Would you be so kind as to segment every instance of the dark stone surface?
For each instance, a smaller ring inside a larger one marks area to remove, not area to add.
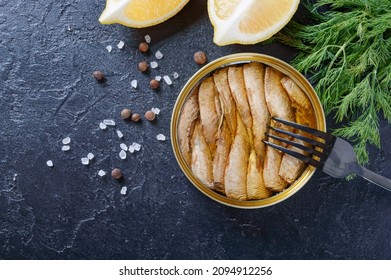
[[[0,259],[389,259],[391,255],[391,193],[357,178],[349,182],[331,178],[318,172],[302,190],[284,202],[269,208],[253,210],[241,210],[218,204],[205,196],[189,183],[178,167],[171,149],[169,133],[170,117],[176,98],[183,85],[200,67],[193,62],[193,53],[201,49],[213,60],[227,54],[248,51],[270,54],[289,62],[295,53],[290,49],[277,44],[267,45],[218,47],[212,43],[213,30],[207,16],[206,1],[191,1],[177,16],[153,28],[133,29],[117,25],[103,26],[96,21],[104,7],[104,1],[66,0],[62,1],[0,0],[0,252]],[[391,129],[385,120],[381,122],[382,149],[370,148],[370,169],[389,176],[391,172],[390,138]],[[139,124],[121,121],[119,114],[123,107],[129,107],[142,114],[154,106],[162,110],[155,123],[150,123],[144,120]],[[170,87],[162,82],[161,91],[155,92],[147,87],[151,76],[170,74],[177,71],[180,75]],[[164,55],[157,68],[144,75],[138,72],[135,65],[141,60],[154,60],[153,55],[159,49]],[[129,155],[124,162],[118,156],[120,142],[130,143],[137,142],[142,145],[142,151]],[[114,128],[103,131],[98,128],[99,121],[107,118],[114,119],[126,138],[122,141],[116,136]],[[118,183],[108,176],[101,178],[96,174],[100,168],[109,172],[115,166],[124,170],[124,181]],[[151,51],[147,56],[138,52],[137,47],[147,33],[152,37]],[[97,83],[92,76],[93,70],[102,70],[106,75],[106,83]],[[83,166],[79,160],[89,152],[95,153],[95,158],[89,166]],[[61,139],[71,136],[71,151],[61,152]],[[155,137],[160,132],[169,138],[164,142],[157,141]],[[139,87],[135,90],[129,85],[132,79],[138,79]],[[128,194],[124,196],[119,193],[122,186],[128,186]],[[126,44],[121,51],[115,46],[122,39]],[[49,168],[45,162],[52,159],[55,167]],[[104,48],[108,45],[114,46],[111,54]],[[295,17],[303,15],[301,9]]]

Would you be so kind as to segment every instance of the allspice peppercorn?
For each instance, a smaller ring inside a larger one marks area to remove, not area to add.
[[[137,113],[133,113],[131,117],[132,121],[137,122],[141,119],[141,116]]]
[[[124,120],[129,118],[130,117],[132,113],[130,109],[129,109],[126,108],[122,110],[120,114],[122,119],[124,119]]]
[[[148,70],[148,65],[146,61],[142,61],[141,62],[140,61],[138,65],[138,69],[140,72],[144,72]]]
[[[111,175],[113,179],[117,180],[121,179],[123,175],[122,170],[118,168],[114,168],[111,173]]]
[[[204,64],[207,60],[206,54],[202,51],[199,51],[194,54],[194,59],[195,63],[199,64],[200,65]]]
[[[93,77],[98,81],[102,81],[104,80],[104,76],[103,72],[99,71],[94,71],[93,73]]]
[[[140,52],[145,53],[149,50],[149,45],[145,42],[143,42],[139,44],[139,48],[138,48]]]
[[[154,79],[153,78],[150,82],[150,86],[152,89],[156,89],[159,88],[160,84],[158,80]]]
[[[147,111],[144,116],[146,120],[147,119],[149,121],[153,121],[155,118],[155,113],[152,111]]]

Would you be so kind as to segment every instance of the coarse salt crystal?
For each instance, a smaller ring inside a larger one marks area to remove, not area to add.
[[[62,147],[62,151],[69,151],[70,150],[70,146],[68,145],[63,145]]]
[[[105,124],[102,122],[101,121],[99,125],[100,129],[105,130],[107,128],[106,124]]]
[[[91,160],[95,157],[94,154],[92,154],[91,152],[87,154],[87,158],[90,160]]]
[[[146,42],[146,43],[150,43],[151,42],[151,38],[150,35],[145,35],[144,38]]]
[[[175,73],[174,71],[173,76],[176,80],[179,76],[180,75],[176,72]]]
[[[105,119],[104,121],[103,119],[103,124],[110,126],[115,126],[116,124],[114,120],[109,119]]]
[[[127,187],[122,187],[120,192],[122,195],[126,195],[127,191]]]
[[[172,81],[170,77],[168,75],[164,75],[166,76],[163,76],[164,81],[169,85],[172,85]]]
[[[106,174],[106,172],[105,171],[101,169],[101,170],[98,171],[98,175],[101,177],[105,176]]]
[[[123,41],[119,41],[119,43],[117,45],[118,49],[122,49],[124,47],[125,43]]]
[[[121,150],[127,151],[128,150],[128,146],[124,143],[121,143],[120,146]]]
[[[152,61],[150,64],[151,68],[155,69],[156,68],[158,67],[158,63],[156,61]]]
[[[112,51],[112,46],[110,45],[109,44],[106,48],[109,53]]]
[[[154,78],[158,81],[161,81],[162,77],[161,76],[157,76]]]
[[[160,109],[158,108],[153,108],[150,110],[156,114],[154,115],[159,115],[160,111]]]
[[[88,165],[89,163],[89,158],[85,157],[80,159],[82,160],[81,161],[83,165]]]
[[[163,54],[158,50],[155,54],[155,57],[158,59],[162,59],[163,58]]]
[[[126,152],[123,150],[122,149],[119,153],[119,157],[122,159],[126,159]]]
[[[120,139],[123,138],[124,135],[123,134],[120,130],[116,130],[117,135]]]
[[[68,145],[71,141],[71,138],[69,137],[67,137],[63,139],[62,142],[64,145]]]
[[[161,141],[165,141],[166,139],[166,137],[162,134],[158,134],[156,137],[157,140]]]
[[[132,147],[133,147],[135,151],[140,151],[141,147],[141,145],[137,143],[133,142],[135,143],[132,143]]]
[[[54,166],[53,161],[51,160],[49,160],[46,162],[47,166],[52,167]]]
[[[131,85],[133,88],[137,88],[138,83],[137,80],[133,80],[131,81]]]
[[[135,147],[134,149],[133,145],[131,145],[128,147],[128,151],[131,153],[133,153],[135,151]]]

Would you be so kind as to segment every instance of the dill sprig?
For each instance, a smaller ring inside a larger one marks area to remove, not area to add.
[[[379,118],[381,114],[391,123],[391,0],[318,0],[315,4],[307,2],[306,6],[313,18],[315,24],[309,25],[304,25],[293,21],[276,36],[277,40],[297,49],[299,52],[292,64],[300,71],[307,75],[315,87],[327,115],[333,114],[337,123],[343,122],[347,124],[335,129],[333,133],[337,136],[349,139],[353,143],[359,162],[364,163],[368,162],[367,143],[380,147]]]

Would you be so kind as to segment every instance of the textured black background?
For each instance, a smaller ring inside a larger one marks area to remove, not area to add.
[[[169,130],[171,112],[177,96],[185,82],[200,68],[193,61],[193,53],[203,49],[211,60],[233,53],[251,51],[273,55],[288,62],[294,57],[293,50],[277,44],[267,45],[218,47],[212,43],[213,30],[207,15],[206,1],[192,0],[177,16],[155,27],[137,30],[118,25],[104,26],[99,24],[98,18],[104,7],[104,1],[66,0],[0,0],[0,255],[0,259],[389,259],[391,255],[391,193],[358,178],[348,182],[331,178],[318,172],[302,190],[282,203],[268,208],[253,210],[241,210],[218,204],[205,196],[189,183],[178,167],[171,149]],[[391,129],[387,122],[381,121],[382,150],[370,147],[370,169],[390,177],[391,149],[389,141]],[[154,106],[162,110],[154,124],[144,120],[139,124],[121,121],[119,113],[123,107],[129,107],[142,114]],[[180,74],[171,87],[163,83],[160,92],[154,92],[148,88],[149,78],[158,75],[171,75],[175,72]],[[152,61],[157,50],[164,54],[158,68],[141,75],[136,69],[137,62],[144,59]],[[131,155],[123,162],[118,156],[120,142],[142,144],[142,150]],[[109,177],[101,178],[96,174],[99,169],[108,171],[117,166],[123,168],[125,180],[119,183]],[[125,140],[118,139],[113,128],[103,131],[98,128],[99,121],[107,118],[115,119],[118,128],[125,134]],[[147,33],[152,37],[151,51],[147,56],[138,52],[137,47]],[[97,69],[106,73],[107,81],[102,84],[96,82],[90,74]],[[61,139],[71,136],[71,152],[61,152]],[[89,151],[97,156],[89,166],[83,166],[80,161]],[[160,133],[167,135],[167,141],[160,142],[154,137]],[[140,82],[136,90],[129,85],[134,78]],[[119,193],[122,186],[128,186],[128,194],[124,196]],[[121,39],[126,43],[124,49],[119,50],[116,46]],[[45,162],[52,159],[55,167],[49,168]],[[114,46],[111,54],[105,49],[107,45]],[[303,17],[303,8],[294,17]]]

